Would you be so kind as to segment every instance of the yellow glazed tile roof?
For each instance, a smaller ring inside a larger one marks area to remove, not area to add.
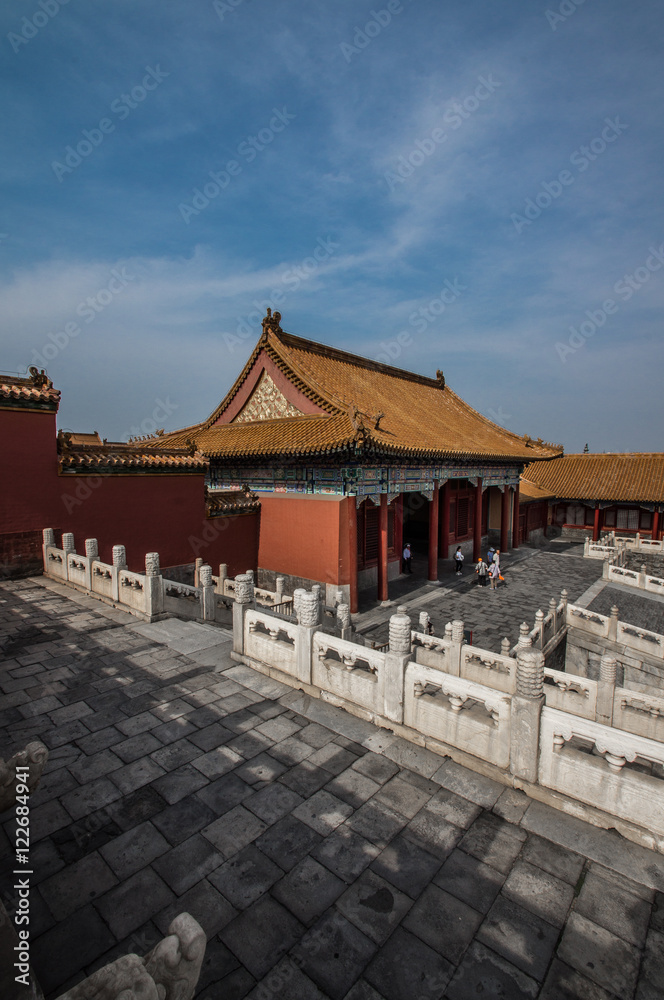
[[[350,448],[367,455],[390,455],[395,457],[498,459],[526,462],[560,455],[562,448],[511,433],[474,410],[446,385],[442,372],[432,379],[284,333],[279,326],[279,313],[263,322],[264,332],[248,361],[225,398],[205,422],[163,436],[162,441],[180,445],[190,440],[209,457],[230,458],[308,454],[327,455]],[[290,416],[239,423],[224,423],[224,414],[257,365],[261,367],[265,358],[272,362],[293,386],[323,412],[314,415]]]
[[[58,450],[59,470],[64,473],[93,473],[102,469],[108,472],[171,472],[204,474],[208,465],[206,457],[188,447],[177,447],[170,443],[162,446],[160,438],[147,442],[120,442],[94,441],[94,435],[64,433],[60,431],[58,435]]]
[[[527,466],[522,475],[552,496],[562,499],[613,501],[625,503],[654,502],[664,502],[664,453],[615,453],[601,454],[586,453],[568,455],[549,462],[540,462]]]
[[[246,488],[239,490],[206,490],[205,498],[206,516],[211,517],[256,513],[260,510],[261,503],[257,494]]]
[[[60,399],[60,391],[53,388],[53,384],[43,371],[41,372],[35,367],[30,367],[28,376],[0,375],[0,407],[7,408],[35,409],[57,411]]]
[[[554,494],[547,490],[528,480],[522,475],[520,479],[520,485],[519,492],[520,502],[543,500],[553,498]]]

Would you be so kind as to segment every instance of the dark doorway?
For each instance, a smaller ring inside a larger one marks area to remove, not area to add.
[[[416,492],[403,494],[403,543],[410,542],[414,556],[428,556],[429,533],[429,501],[422,493]]]

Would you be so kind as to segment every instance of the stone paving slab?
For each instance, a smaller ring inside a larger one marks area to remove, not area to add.
[[[421,611],[428,611],[436,635],[442,635],[447,622],[457,619],[473,632],[473,644],[498,652],[504,635],[516,643],[521,622],[525,620],[533,627],[536,612],[541,608],[546,612],[550,597],[559,600],[562,589],[567,589],[570,602],[576,602],[597,580],[601,591],[602,561],[583,559],[583,545],[575,545],[567,549],[554,541],[543,549],[522,548],[501,558],[501,569],[506,581],[494,591],[477,585],[472,568],[460,579],[456,579],[450,569],[451,561],[439,561],[439,573],[442,586],[429,585],[425,580],[410,581],[400,578],[390,584],[391,607],[380,607],[371,595],[362,594],[362,613],[353,617],[357,629],[373,641],[382,642],[387,641],[388,621],[398,605],[404,605],[415,622]]]
[[[38,580],[0,585],[0,633],[15,645],[0,666],[0,685],[26,698],[0,709],[0,753],[6,756],[34,735],[43,738],[52,750],[40,790],[32,798],[32,958],[49,1000],[113,958],[132,950],[144,955],[163,935],[172,916],[186,909],[200,921],[209,940],[196,1000],[279,997],[288,1000],[476,1000],[477,996],[550,1000],[649,1000],[661,996],[664,944],[664,857],[542,805],[446,759],[229,660],[230,643],[215,628],[171,619],[150,626]],[[0,894],[12,909],[12,812],[0,816]],[[185,654],[172,645],[202,635],[214,645]],[[579,590],[584,583],[574,554],[553,556],[573,569]],[[525,581],[538,556],[524,560],[517,578]]]

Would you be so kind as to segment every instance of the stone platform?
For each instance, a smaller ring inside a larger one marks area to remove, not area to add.
[[[230,636],[219,628],[171,619],[150,626],[45,580],[0,585],[0,713],[1,753],[5,756],[38,736],[51,752],[40,788],[32,797],[31,960],[49,998],[125,951],[144,953],[160,938],[173,915],[187,909],[209,935],[198,995],[201,1000],[266,1000],[463,1000],[480,997],[604,1000],[655,1000],[664,979],[664,857],[546,807],[433,753],[230,661]],[[0,891],[7,909],[13,909],[12,814],[0,816]]]

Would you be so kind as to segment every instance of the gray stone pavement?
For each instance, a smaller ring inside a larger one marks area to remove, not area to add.
[[[382,607],[375,602],[361,604],[362,614],[353,617],[358,630],[377,643],[387,641],[389,617],[398,605],[405,605],[416,626],[420,611],[428,611],[436,634],[441,636],[448,621],[460,618],[473,633],[473,644],[498,652],[502,638],[506,636],[515,644],[518,638],[520,624],[525,620],[532,629],[537,610],[541,608],[546,614],[550,597],[559,600],[562,589],[567,589],[569,601],[574,603],[602,574],[602,561],[583,558],[583,546],[561,541],[553,542],[544,548],[523,547],[501,558],[501,571],[506,580],[494,591],[478,586],[472,564],[466,563],[463,577],[457,578],[451,568],[451,561],[441,561],[439,575],[441,585],[429,584],[424,580],[425,566],[420,580],[401,577],[390,584],[391,607]]]
[[[655,1000],[664,979],[664,857],[550,809],[439,756],[231,661],[226,632],[173,618],[147,627],[121,612],[37,579],[0,586],[1,736],[4,756],[39,736],[52,753],[39,789],[31,798],[31,932],[33,965],[50,998],[123,952],[145,953],[164,933],[172,916],[185,909],[198,919],[209,937],[198,1000],[266,1000],[468,1000],[480,997],[604,1000]],[[0,816],[0,891],[8,910],[13,908],[12,812]]]
[[[652,593],[645,594],[627,586],[621,585],[615,585],[611,583],[604,586],[588,605],[590,609],[600,614],[609,615],[612,607],[617,606],[620,612],[620,619],[641,628],[657,632],[664,633],[664,597]]]

